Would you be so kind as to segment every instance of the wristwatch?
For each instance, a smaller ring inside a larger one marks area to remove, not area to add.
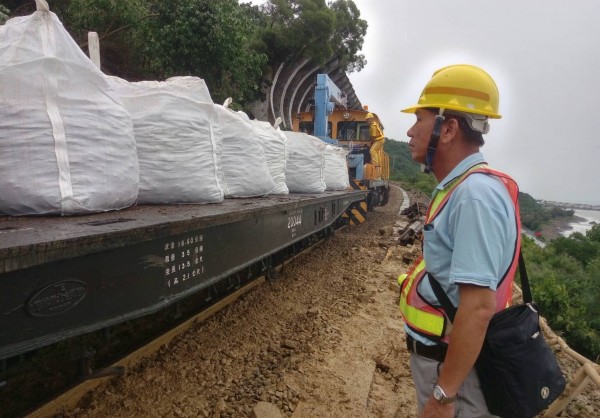
[[[448,397],[442,388],[437,384],[435,384],[434,387],[433,392],[433,396],[435,400],[442,404],[448,404],[452,403],[457,399],[458,395],[456,395],[452,397]]]

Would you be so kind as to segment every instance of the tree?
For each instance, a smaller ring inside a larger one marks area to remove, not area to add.
[[[568,238],[564,237],[559,237],[551,242],[550,247],[555,251],[557,255],[565,254],[579,261],[584,267],[588,265],[590,261],[597,257],[600,252],[600,244],[592,241],[582,234],[577,232],[570,235]]]
[[[523,225],[532,230],[538,230],[542,224],[547,223],[551,218],[550,213],[531,196],[528,194],[523,192],[519,192],[519,197],[518,199],[520,208],[521,220]]]
[[[595,224],[590,229],[586,231],[586,237],[591,241],[600,244],[600,224]]]
[[[433,175],[422,173],[419,164],[412,160],[411,153],[407,143],[393,140],[387,140],[384,145],[385,152],[389,155],[391,163],[390,172],[390,179],[401,182],[403,186],[408,189],[414,189],[424,193],[429,197],[437,185],[437,181]]]
[[[560,218],[562,217],[569,218],[573,216],[575,212],[573,209],[565,209],[555,206],[554,206],[550,208],[550,214],[552,218]]]
[[[108,74],[115,75],[131,80],[139,80],[145,78],[141,68],[141,58],[139,51],[144,42],[141,31],[145,20],[153,17],[146,0],[70,0],[56,3],[55,10],[72,36],[83,49],[87,49],[88,31],[97,32],[100,40],[101,61],[103,71]]]
[[[342,69],[353,71],[360,71],[366,63],[364,56],[358,53],[362,47],[367,28],[367,22],[360,18],[360,12],[352,0],[336,0],[328,7],[324,0],[271,0],[261,8],[265,15],[264,24],[257,35],[260,40],[259,50],[268,55],[271,66],[276,67],[280,64],[289,60],[296,61],[302,58],[310,58],[317,63],[323,63],[333,58],[337,58]]]
[[[0,24],[4,24],[8,19],[10,15],[10,10],[6,7],[4,5],[0,5]]]
[[[600,257],[589,255],[596,252],[596,243],[579,234],[574,234],[567,238],[560,238],[544,248],[537,247],[531,239],[524,236],[522,249],[527,265],[528,276],[531,284],[534,301],[539,305],[541,312],[548,320],[555,331],[562,332],[569,345],[579,352],[594,360],[600,353],[600,308],[598,302],[600,295]]]
[[[590,323],[595,330],[600,334],[600,305],[598,301],[600,297],[600,257],[597,257],[588,264],[587,269],[589,280],[589,288],[585,293],[585,299],[583,303],[589,308],[589,316],[591,319]]]
[[[334,53],[340,60],[341,67],[350,72],[362,70],[366,64],[365,56],[358,53],[362,48],[368,25],[366,21],[360,18],[360,12],[355,4],[352,0],[336,0],[329,6],[335,12],[335,21],[334,32],[332,38],[332,44],[334,48]]]
[[[98,33],[100,40],[101,59],[103,71],[108,74],[118,75],[130,79],[142,78],[139,73],[140,65],[138,58],[138,52],[143,41],[140,36],[141,22],[151,16],[147,7],[147,1],[141,0],[56,0],[49,2],[50,10],[58,16],[65,28],[86,54],[87,46],[88,32],[92,31]],[[33,13],[36,9],[35,1],[27,0],[4,0],[12,11],[12,15],[27,15]]]
[[[263,44],[261,50],[268,55],[270,65],[274,67],[288,60],[295,61],[301,58],[311,57],[315,62],[322,62],[332,57],[333,51],[329,41],[332,34],[335,17],[333,13],[327,6],[324,0],[270,0],[262,9],[266,15],[265,26],[258,32]]]
[[[220,102],[230,95],[237,102],[245,102],[257,97],[260,92],[260,83],[263,66],[266,62],[266,56],[249,48],[255,29],[251,17],[246,14],[247,7],[240,6],[236,0],[174,0],[167,2],[155,0],[151,9],[158,17],[148,21],[146,27],[147,44],[143,49],[146,71],[156,74],[160,79],[178,75],[194,75],[205,79],[215,101]]]

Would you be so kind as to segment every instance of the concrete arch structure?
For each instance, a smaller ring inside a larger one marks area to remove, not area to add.
[[[321,65],[310,65],[310,60],[306,59],[299,62],[290,62],[282,64],[278,67],[269,92],[268,109],[269,122],[273,123],[278,116],[282,118],[284,127],[289,129],[292,125],[294,115],[308,107],[313,97],[316,75],[320,73],[326,73],[331,79],[347,96],[348,109],[362,109],[363,107],[357,96],[351,83],[346,74],[340,67],[337,58]]]

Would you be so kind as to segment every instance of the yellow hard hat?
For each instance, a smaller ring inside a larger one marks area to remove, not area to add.
[[[483,115],[493,118],[501,118],[499,112],[499,94],[496,84],[489,74],[480,68],[472,65],[461,64],[444,67],[436,71],[421,93],[418,104],[401,111],[407,113],[413,113],[420,108],[441,108],[445,110],[450,110]]]
[[[369,112],[369,113],[366,114],[365,119],[374,118],[374,115],[373,114]]]

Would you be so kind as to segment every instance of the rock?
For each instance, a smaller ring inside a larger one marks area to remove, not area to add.
[[[227,410],[227,406],[224,399],[220,397],[215,406],[215,412],[220,413],[222,413],[226,411]]]
[[[307,316],[316,316],[320,315],[321,311],[319,308],[315,307],[308,310],[307,314],[309,315]]]
[[[379,229],[379,234],[385,236],[389,236],[393,234],[394,232],[393,227],[389,226],[384,227]]]
[[[284,418],[281,412],[277,406],[269,402],[258,402],[256,406],[252,410],[251,418]]]
[[[286,339],[282,342],[281,347],[284,348],[291,349],[293,350],[298,348],[298,343],[294,341],[289,339]]]
[[[370,301],[370,295],[367,295],[363,294],[359,296],[358,297],[358,301],[361,303],[366,303]]]

